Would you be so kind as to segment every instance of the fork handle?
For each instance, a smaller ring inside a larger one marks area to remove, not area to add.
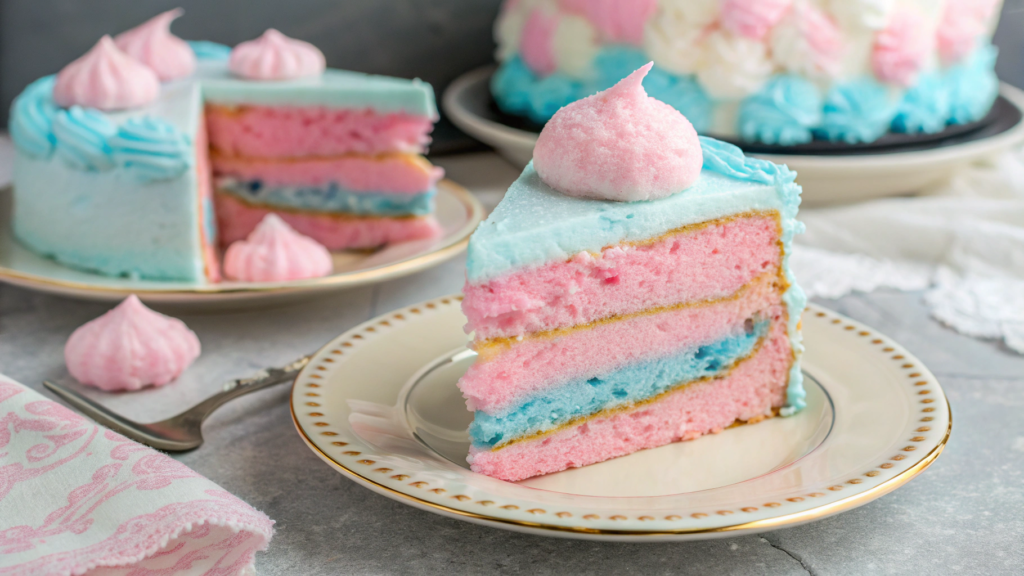
[[[225,403],[238,397],[267,387],[293,380],[298,374],[309,362],[312,356],[307,355],[284,366],[264,369],[249,377],[237,379],[224,384],[222,391],[209,397],[205,400],[173,418],[178,419],[196,419],[201,422],[214,411]]]

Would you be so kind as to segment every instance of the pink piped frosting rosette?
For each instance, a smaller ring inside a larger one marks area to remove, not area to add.
[[[927,28],[923,16],[911,10],[901,10],[894,14],[887,27],[878,33],[875,39],[872,55],[872,67],[877,78],[883,81],[905,87],[912,85],[923,67],[933,45],[933,38],[924,32]]]
[[[159,78],[153,70],[120,50],[109,35],[105,35],[86,54],[69,64],[58,73],[53,92],[54,101],[60,106],[66,108],[75,105],[109,111],[136,108],[152,102],[158,97],[160,90]]]
[[[987,31],[990,21],[999,2],[998,0],[949,0],[946,5],[937,30],[937,42],[940,59],[944,65],[950,65],[961,61],[969,55],[976,46],[980,37]]]
[[[657,0],[559,0],[559,3],[566,11],[584,16],[601,34],[606,40],[639,46],[643,44],[645,27],[648,21],[657,10]]]
[[[326,61],[322,52],[310,43],[290,38],[274,29],[268,29],[263,35],[256,39],[239,44],[232,49],[229,60],[229,70],[238,77],[254,80],[287,80],[319,75],[326,70]]]
[[[559,15],[546,11],[542,6],[531,11],[523,27],[520,42],[520,54],[523,60],[531,70],[543,76],[549,75],[555,71],[556,65],[553,48],[553,39],[558,25]]]
[[[542,180],[551,187],[570,196],[619,201],[655,200],[682,191],[698,180],[703,162],[702,150],[696,131],[688,120],[672,106],[648,96],[641,83],[654,64],[649,63],[609,89],[568,105],[557,112],[541,132],[534,150],[533,165]]]
[[[115,44],[125,53],[152,69],[163,82],[192,75],[196,67],[195,53],[185,41],[171,34],[170,29],[171,23],[185,12],[178,8],[163,13],[132,29],[117,35],[114,39]]]
[[[721,8],[720,18],[722,27],[735,34],[756,40],[762,40],[768,33],[785,15],[792,4],[792,0],[723,0]]]
[[[102,316],[79,327],[71,336],[65,346],[65,361],[70,374],[81,383],[109,391],[136,390],[150,385],[161,386],[174,380],[199,356],[201,349],[199,339],[182,321],[150,310],[135,295],[131,295],[115,308]]]
[[[247,239],[232,243],[226,252],[224,262],[225,275],[232,280],[251,282],[270,282],[295,280],[328,276],[333,270],[332,258],[328,250],[314,240],[297,232],[275,214],[268,214],[257,226]]]

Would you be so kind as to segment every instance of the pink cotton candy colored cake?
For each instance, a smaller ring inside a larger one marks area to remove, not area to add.
[[[198,338],[182,321],[155,312],[147,308],[135,295],[131,295],[114,309],[76,329],[67,342],[65,348],[65,361],[69,372],[79,382],[108,391],[137,390],[146,386],[161,386],[174,380],[199,356],[201,348]]]
[[[511,482],[586,465],[669,443],[720,432],[730,425],[797,413],[805,405],[799,361],[802,345],[797,322],[807,300],[787,268],[792,236],[802,228],[796,217],[800,190],[788,168],[745,157],[735,146],[698,136],[677,111],[647,96],[640,84],[649,64],[610,89],[559,110],[541,133],[533,160],[470,242],[463,306],[477,359],[457,384],[474,414],[468,460],[473,471]],[[754,34],[760,13],[750,13],[741,23]]]

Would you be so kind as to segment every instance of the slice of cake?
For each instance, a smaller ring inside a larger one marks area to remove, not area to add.
[[[699,138],[689,122],[673,108],[646,95],[641,83],[650,63],[614,87],[561,109],[542,131],[533,160],[470,242],[463,307],[478,359],[458,384],[474,414],[469,461],[474,471],[510,481],[586,465],[640,450],[720,431],[737,422],[755,422],[778,413],[789,414],[804,407],[798,322],[806,301],[787,266],[792,237],[803,228],[796,218],[801,191],[787,167],[745,157],[738,148],[712,139]]]
[[[441,229],[433,216],[436,185],[443,172],[422,157],[437,113],[431,86],[423,82],[326,69],[323,55],[315,47],[273,31],[233,49],[207,42],[189,44],[171,34],[168,27],[181,11],[170,11],[114,38],[104,37],[90,52],[57,74],[35,81],[15,100],[8,123],[15,146],[13,230],[21,244],[71,266],[109,275],[192,282],[219,279],[218,248],[246,238],[269,213],[276,213],[297,231],[334,250],[371,248],[391,243],[437,237]]]

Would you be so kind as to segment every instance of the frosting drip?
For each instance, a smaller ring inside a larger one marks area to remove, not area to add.
[[[654,64],[649,63],[610,89],[566,106],[551,119],[539,136],[534,153],[534,166],[543,181],[554,189],[570,196],[622,201],[653,200],[671,195],[690,187],[699,176],[702,159],[696,132],[685,117],[672,107],[648,96],[641,83]]]
[[[199,356],[201,348],[198,338],[182,321],[154,312],[141,303],[135,295],[131,295],[114,309],[78,328],[69,338],[64,351],[66,365],[72,376],[81,383],[109,391],[122,390],[136,390],[149,385],[160,386],[174,380]]]
[[[314,240],[295,231],[277,215],[271,213],[264,217],[246,240],[234,242],[225,253],[224,264],[225,275],[234,280],[250,282],[275,282],[328,276],[333,270],[331,255],[326,248]]]
[[[140,182],[172,179],[178,177],[191,167],[193,155],[192,147],[187,137],[172,125],[158,118],[147,116],[128,120],[119,127],[117,134],[109,140],[114,161]]]
[[[61,70],[57,76],[53,91],[53,99],[59,106],[67,108],[76,105],[109,111],[140,107],[155,100],[161,91],[158,77],[150,68],[122,52],[115,44],[109,35],[103,37],[90,51]]]
[[[196,68],[196,57],[191,47],[183,40],[170,33],[170,24],[184,12],[180,7],[163,13],[136,27],[120,34],[114,38],[116,45],[125,53],[152,69],[163,82],[191,75]]]
[[[42,159],[48,158],[53,152],[56,140],[53,130],[53,120],[59,110],[53,102],[51,96],[55,80],[55,76],[47,76],[37,80],[28,86],[14,101],[9,123],[10,135],[16,147],[29,156]]]
[[[111,169],[114,165],[111,148],[108,141],[117,131],[117,127],[102,112],[73,105],[70,109],[59,111],[53,120],[53,130],[56,140],[56,155],[73,168],[86,171],[99,171]]]
[[[285,80],[320,75],[326,70],[326,61],[322,52],[310,43],[290,38],[274,29],[269,29],[257,39],[238,44],[232,51],[229,60],[230,71],[240,77],[253,80]]]

